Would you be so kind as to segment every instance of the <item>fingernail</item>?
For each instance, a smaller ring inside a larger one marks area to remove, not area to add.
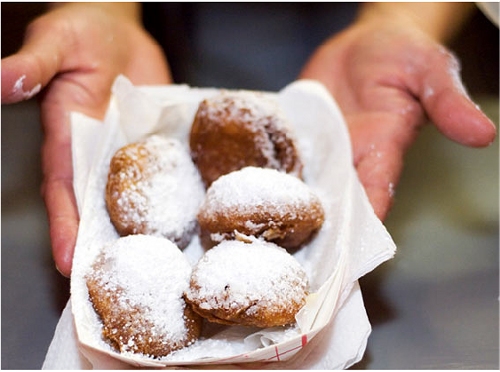
[[[62,272],[57,264],[55,264],[55,266],[57,270],[63,277],[69,278],[71,277]]]

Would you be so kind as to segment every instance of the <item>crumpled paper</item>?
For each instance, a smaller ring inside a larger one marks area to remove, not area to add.
[[[135,87],[125,77],[119,76],[113,86],[113,97],[103,123],[76,113],[72,115],[72,131],[75,192],[81,217],[71,280],[71,299],[61,318],[44,364],[44,369],[97,368],[159,367],[180,366],[201,368],[218,366],[254,368],[305,369],[345,369],[362,359],[370,329],[357,280],[394,255],[396,248],[388,232],[374,214],[354,169],[349,137],[341,112],[327,90],[317,82],[302,80],[291,84],[278,93],[265,93],[277,99],[291,122],[304,165],[304,178],[320,197],[325,208],[326,220],[321,230],[312,242],[294,254],[308,272],[313,293],[297,317],[297,327],[262,330],[234,327],[212,330],[211,336],[160,361],[119,355],[101,339],[98,320],[89,302],[83,277],[103,243],[118,238],[106,212],[103,195],[110,158],[119,147],[154,133],[160,133],[178,138],[186,144],[190,126],[199,102],[204,98],[219,93],[218,89],[191,88],[185,85]],[[203,252],[196,238],[184,252],[193,265]]]

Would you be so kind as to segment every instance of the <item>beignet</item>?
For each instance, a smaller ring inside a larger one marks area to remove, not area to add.
[[[273,169],[252,167],[248,167],[222,176],[211,185],[207,192],[198,214],[198,219],[202,241],[207,248],[223,239],[233,239],[235,231],[244,234],[263,238],[289,250],[294,250],[310,240],[315,233],[321,227],[324,220],[324,212],[321,201],[308,185],[296,177]]]
[[[110,245],[105,246],[95,261],[86,277],[86,281],[90,300],[94,309],[102,322],[102,336],[117,352],[141,354],[155,358],[161,357],[191,344],[199,337],[201,330],[201,318],[187,306],[183,298],[183,292],[188,288],[191,271],[191,266],[180,250],[171,241],[159,237],[143,235],[131,235],[119,239]]]
[[[217,95],[206,99],[201,102],[197,111],[192,125],[189,139],[192,157],[200,172],[203,180],[207,187],[220,176],[247,166],[263,167],[281,170],[301,177],[302,165],[291,129],[287,119],[275,101],[262,93],[250,91],[225,91]]]
[[[188,245],[197,226],[196,217],[200,203],[203,199],[205,192],[200,176],[189,155],[189,150],[176,139],[153,135],[141,141],[132,143],[121,148],[116,152],[111,161],[106,188],[106,205],[112,222],[120,235],[125,236],[131,234],[142,234],[162,236],[171,240],[181,248]]]
[[[283,249],[274,244],[253,238],[249,243],[238,240],[224,241],[206,252],[193,269],[189,288],[185,294],[185,299],[192,307],[194,311],[209,321],[222,324],[264,327],[282,326],[295,323],[295,315],[304,306],[308,290],[308,279],[304,270],[295,258]]]

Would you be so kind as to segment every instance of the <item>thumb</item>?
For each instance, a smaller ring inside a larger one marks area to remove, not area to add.
[[[494,141],[496,134],[496,128],[494,124],[479,108],[470,98],[467,93],[460,77],[460,68],[458,60],[450,53],[442,51],[440,58],[433,68],[427,70],[421,81],[418,94],[425,109],[430,119],[443,134],[454,141],[467,146],[476,147],[488,146]]]
[[[60,40],[54,40],[54,34],[51,32],[44,31],[42,27],[35,27],[29,26],[23,47],[17,53],[5,58],[1,62],[1,103],[13,103],[32,98],[36,94],[49,83],[52,78],[58,73],[61,66],[61,57],[62,57]]]

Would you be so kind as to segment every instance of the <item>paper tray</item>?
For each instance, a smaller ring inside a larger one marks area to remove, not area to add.
[[[357,279],[394,255],[395,247],[390,235],[375,215],[353,168],[349,136],[341,113],[330,95],[322,85],[312,81],[296,81],[277,93],[267,93],[277,99],[291,122],[298,141],[299,149],[304,165],[304,179],[322,199],[326,217],[323,227],[313,241],[294,255],[308,272],[312,293],[309,297],[306,305],[297,316],[298,327],[263,330],[248,329],[243,327],[226,327],[211,337],[159,360],[139,356],[121,355],[113,350],[101,339],[100,324],[88,298],[84,277],[99,250],[105,243],[118,238],[105,209],[104,192],[110,158],[119,147],[153,133],[160,133],[178,138],[187,144],[190,126],[199,102],[204,98],[220,92],[216,89],[191,88],[184,85],[148,87],[135,87],[126,78],[119,76],[113,86],[113,97],[103,124],[79,114],[72,116],[73,158],[75,177],[75,190],[81,217],[71,280],[72,311],[81,348],[94,366],[99,368],[107,358],[142,367],[161,367],[170,366],[283,361],[289,360],[306,347],[337,315],[348,297],[358,290]],[[346,343],[341,334],[333,334],[327,344],[338,354],[329,356],[331,368],[346,367],[353,362],[352,355],[362,356],[366,339],[355,338],[356,344]],[[193,265],[203,252],[198,240],[194,239],[184,252]],[[365,311],[355,311],[343,317],[344,327],[351,324],[354,331],[362,320]],[[345,355],[350,355],[351,360],[345,360]],[[363,307],[362,301],[357,301],[358,306]]]

